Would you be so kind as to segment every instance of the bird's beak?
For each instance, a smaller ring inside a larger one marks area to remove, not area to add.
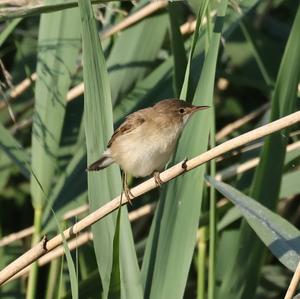
[[[192,106],[191,109],[191,113],[193,113],[200,110],[204,110],[208,108],[210,108],[210,106]]]

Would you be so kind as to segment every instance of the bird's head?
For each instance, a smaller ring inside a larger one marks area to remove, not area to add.
[[[197,106],[190,104],[185,101],[177,99],[166,99],[168,100],[163,100],[154,105],[153,108],[159,113],[163,115],[171,120],[175,122],[180,122],[184,125],[188,120],[195,112],[209,108],[209,106]]]

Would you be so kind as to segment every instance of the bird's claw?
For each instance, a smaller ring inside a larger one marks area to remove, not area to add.
[[[157,171],[156,170],[153,174],[153,175],[155,182],[156,186],[159,187],[163,184],[163,182],[160,177],[160,173]]]
[[[125,193],[126,198],[130,205],[132,205],[132,203],[131,199],[135,198],[134,197],[134,196],[131,192],[129,187],[128,187],[126,183],[124,190],[124,195]]]
[[[130,205],[132,205],[132,203],[131,198],[132,200],[135,196],[131,193],[129,186],[128,188],[127,179],[127,173],[125,172],[123,172],[122,179],[123,189],[124,193],[121,194],[120,203],[121,206],[122,204],[122,195],[124,194],[126,198]]]

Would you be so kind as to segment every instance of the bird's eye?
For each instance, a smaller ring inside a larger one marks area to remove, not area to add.
[[[183,114],[184,112],[185,114],[185,109],[181,108],[179,109],[179,113]]]

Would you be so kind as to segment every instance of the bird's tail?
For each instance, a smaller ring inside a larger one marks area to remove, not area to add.
[[[107,151],[105,151],[101,157],[96,161],[92,163],[92,164],[88,166],[87,171],[98,171],[105,168],[113,163],[114,163],[114,161],[110,155],[111,154]]]

